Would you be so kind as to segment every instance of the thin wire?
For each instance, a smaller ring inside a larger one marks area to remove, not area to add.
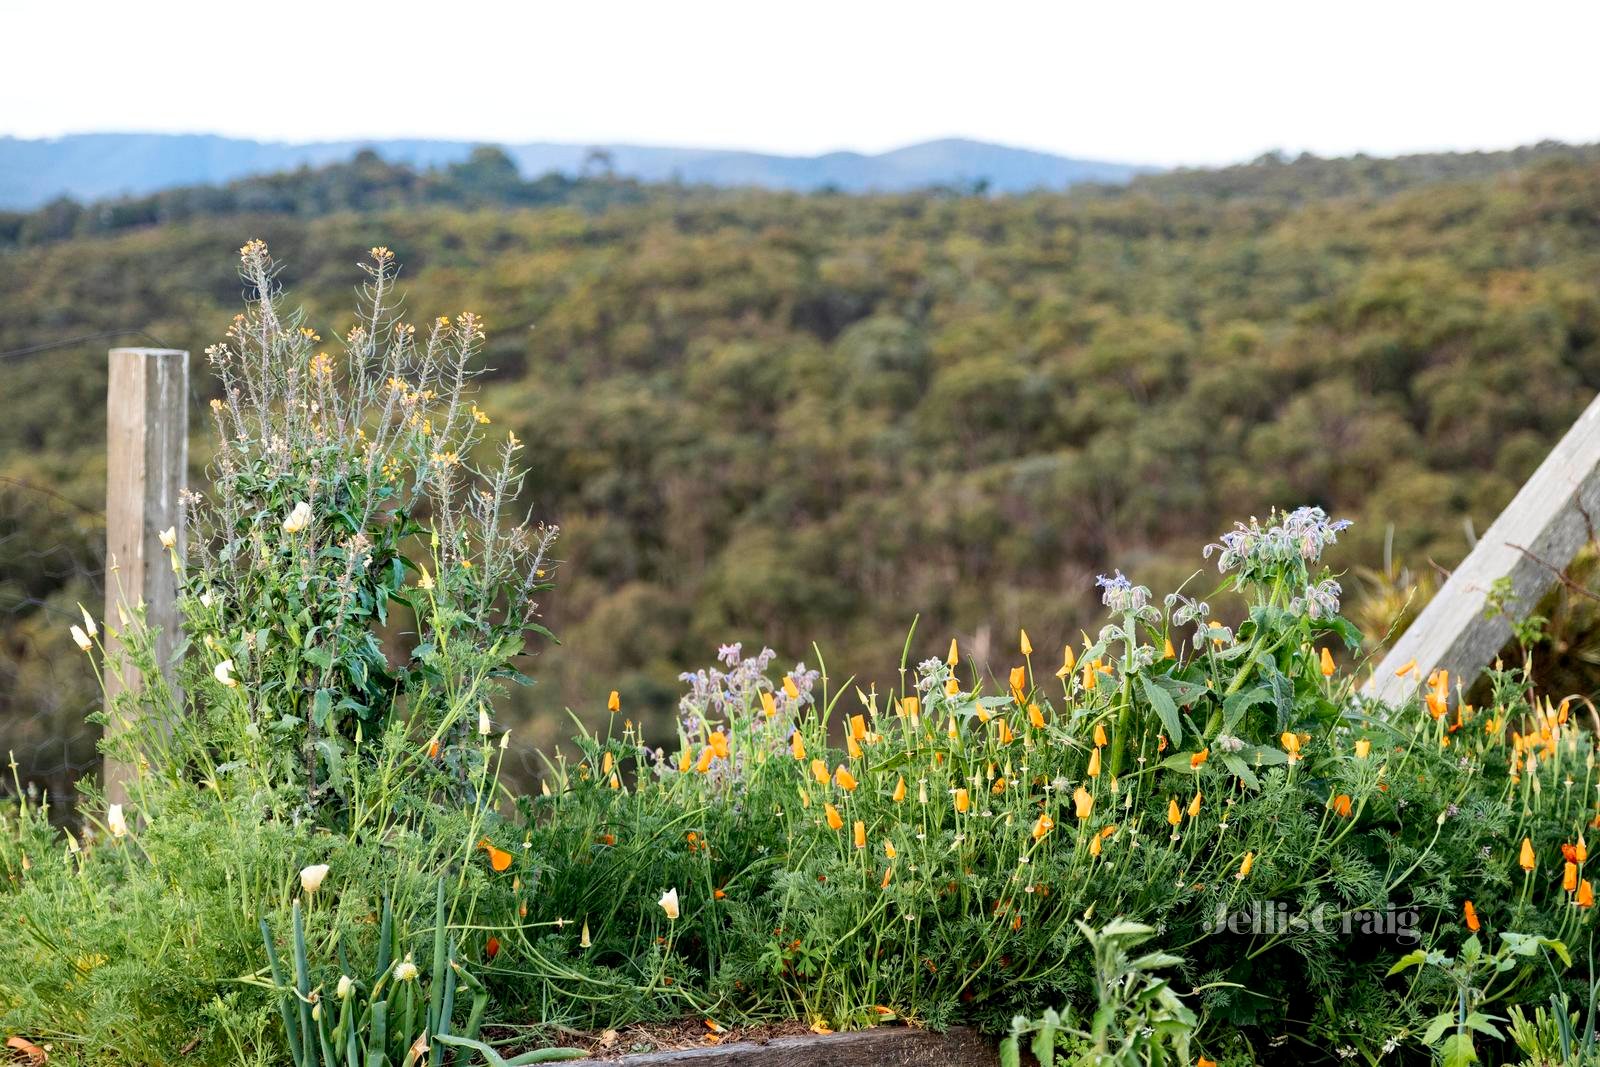
[[[67,347],[91,341],[122,336],[136,336],[144,338],[160,348],[171,348],[165,342],[146,331],[138,329],[119,329],[29,346],[23,348],[0,352],[0,359],[25,356],[57,348]]]

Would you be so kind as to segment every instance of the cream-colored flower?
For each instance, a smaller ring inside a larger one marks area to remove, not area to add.
[[[227,687],[232,688],[238,685],[237,680],[232,677],[233,663],[230,657],[220,661],[213,670],[213,675],[217,681]]]
[[[89,637],[80,626],[74,624],[70,626],[70,633],[73,640],[80,649],[86,652],[92,648],[92,643]]]
[[[282,525],[284,532],[294,534],[303,530],[311,523],[312,513],[309,503],[301,501],[296,503],[294,507],[284,521]]]
[[[420,973],[409,953],[402,962],[396,966],[394,973],[396,981],[402,982],[415,981]]]
[[[157,536],[162,547],[170,550],[174,550],[176,545],[176,531],[175,527],[170,527],[164,531],[161,531]]]
[[[107,813],[107,827],[113,838],[121,838],[127,835],[128,829],[122,805],[116,803],[109,805]]]
[[[508,730],[502,734],[499,747],[503,751],[508,750],[511,731]]]
[[[93,618],[87,610],[80,604],[80,610],[84,623],[84,629],[89,637],[92,638],[98,635],[98,628]]]
[[[301,885],[304,892],[309,895],[314,893],[319,889],[330,870],[329,864],[318,864],[305,867],[300,872]]]
[[[347,1000],[353,991],[354,983],[352,979],[347,975],[341,975],[337,984],[336,993],[339,1000]]]
[[[658,901],[658,905],[662,908],[669,920],[674,921],[680,917],[680,907],[678,893],[675,887],[664,892]]]
[[[487,710],[480,708],[478,720],[478,731],[481,736],[488,736],[492,730],[492,723]]]

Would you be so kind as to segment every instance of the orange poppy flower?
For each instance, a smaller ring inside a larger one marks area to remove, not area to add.
[[[504,872],[512,866],[513,858],[511,853],[496,847],[486,838],[482,838],[478,844],[479,848],[487,852],[492,869],[497,872]]]
[[[1465,900],[1463,904],[1463,913],[1465,922],[1469,930],[1475,933],[1479,931],[1481,926],[1480,921],[1473,903],[1471,900]]]

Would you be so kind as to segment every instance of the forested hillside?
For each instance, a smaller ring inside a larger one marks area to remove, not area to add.
[[[62,240],[0,254],[0,351],[120,329],[195,352],[196,425],[213,390],[199,353],[222,334],[240,301],[235,249],[259,235],[288,266],[282,279],[328,339],[347,329],[355,261],[373,244],[395,249],[416,317],[478,311],[490,330],[483,409],[529,442],[528,507],[564,528],[547,621],[564,643],[530,663],[539,684],[516,697],[526,712],[597,709],[614,686],[634,713],[673,707],[677,673],[709,660],[719,642],[767,642],[812,664],[816,640],[835,681],[894,660],[918,615],[917,659],[962,634],[969,650],[1008,649],[1023,624],[1041,649],[1071,639],[1098,614],[1092,579],[1114,563],[1159,590],[1205,567],[1190,588],[1209,593],[1215,576],[1192,548],[1239,516],[1308,502],[1357,520],[1332,562],[1377,565],[1390,524],[1398,558],[1451,565],[1466,551],[1465,523],[1481,531],[1600,386],[1600,162],[1551,160],[1466,181],[1408,181],[1391,193],[1358,176],[1326,178],[1331,197],[1278,195],[1278,162],[1213,176],[1238,194],[1159,186],[1163,176],[1117,194],[984,197],[630,193],[633,203],[473,208],[416,199],[380,212],[206,214],[118,234]],[[102,340],[0,360],[0,717],[60,703],[68,611],[84,584],[35,565],[40,545],[91,552],[93,518],[64,525],[62,508],[38,506],[40,486],[96,512],[103,504],[104,348]]]

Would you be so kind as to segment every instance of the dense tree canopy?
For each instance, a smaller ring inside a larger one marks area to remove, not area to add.
[[[765,642],[812,663],[815,640],[835,681],[894,660],[918,615],[917,658],[959,634],[1000,669],[1022,624],[1043,649],[1096,624],[1093,575],[1116,564],[1159,590],[1203,568],[1194,540],[1275,505],[1317,504],[1359,522],[1332,562],[1378,564],[1390,526],[1399,559],[1452,565],[1504,504],[1600,385],[1600,163],[1559,158],[1467,180],[1398,182],[1398,193],[1357,178],[1326,178],[1329,195],[1278,195],[1273,174],[1302,164],[1271,161],[1213,177],[1231,193],[1148,180],[1125,192],[993,198],[938,195],[879,197],[634,190],[630,203],[514,207],[469,197],[376,199],[381,211],[285,212],[241,198],[227,214],[174,215],[160,226],[52,242],[0,255],[0,351],[109,330],[137,330],[197,354],[222,333],[240,300],[232,249],[258,235],[289,265],[283,279],[330,339],[348,328],[350,265],[372,244],[396,249],[414,309],[474,309],[489,325],[484,409],[531,444],[527,506],[563,527],[562,567],[547,619],[564,643],[530,664],[540,684],[517,697],[528,713],[597,708],[614,686],[632,710],[671,708],[677,672],[707,659],[719,641]],[[50,487],[93,512],[102,503],[104,340],[0,361],[0,622],[6,647],[0,716],[32,712],[61,675],[29,666],[67,653],[63,624],[19,602],[68,609],[83,584],[42,579],[26,555],[42,544],[94,542],[13,483]],[[479,189],[517,181],[480,158]],[[195,415],[216,387],[197,361]],[[315,173],[272,180],[290,189],[334,180]],[[1210,592],[1209,568],[1191,586]]]

